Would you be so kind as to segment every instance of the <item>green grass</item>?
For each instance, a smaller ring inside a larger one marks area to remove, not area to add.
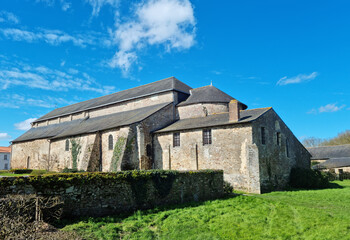
[[[69,231],[75,231],[88,239],[202,239],[327,239],[350,239],[350,180],[341,182],[334,182],[344,187],[334,189],[275,192],[260,195],[231,197],[226,199],[196,203],[146,211],[140,211],[128,216],[81,219],[80,221],[66,223],[62,230]]]
[[[11,171],[5,170],[0,170],[0,176],[14,177],[23,176],[33,176],[45,174],[52,173],[54,172],[50,172],[46,170],[33,170],[29,175],[28,173],[22,174],[16,174],[9,172]]]

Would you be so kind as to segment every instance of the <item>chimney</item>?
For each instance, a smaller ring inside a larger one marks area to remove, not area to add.
[[[239,103],[237,100],[231,100],[229,103],[229,121],[232,122],[238,122],[240,118],[240,114]]]

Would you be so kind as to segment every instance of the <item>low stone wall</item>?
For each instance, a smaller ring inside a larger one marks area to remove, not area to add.
[[[64,216],[80,217],[81,216],[101,216],[133,211],[135,210],[152,208],[156,206],[206,200],[220,198],[223,194],[223,171],[218,170],[184,171],[186,172],[172,171],[125,171],[114,173],[91,173],[59,174],[25,177],[14,177],[0,178],[0,198],[10,194],[34,194],[38,196],[60,196],[64,202]]]

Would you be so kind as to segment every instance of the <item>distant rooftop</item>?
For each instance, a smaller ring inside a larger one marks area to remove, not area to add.
[[[60,108],[54,110],[43,116],[35,121],[33,122],[38,122],[61,116],[67,115],[84,111],[105,106],[112,104],[134,99],[149,96],[154,94],[159,93],[170,91],[176,91],[185,93],[189,94],[191,87],[180,81],[174,77],[172,77],[161,80],[137,87],[125,90],[108,95],[104,96],[81,102]]]
[[[228,103],[232,100],[236,100],[234,98],[215,87],[211,85],[210,86],[206,86],[198,88],[192,89],[190,90],[191,94],[186,101],[179,103],[178,106],[184,106],[199,103]],[[243,109],[247,109],[247,105],[240,103],[243,105]]]
[[[312,157],[312,159],[325,159],[338,158],[349,157],[350,159],[350,144],[346,144],[346,145],[324,146],[318,147],[311,147],[306,149],[311,153]]]
[[[0,147],[0,153],[11,153],[11,147]]]

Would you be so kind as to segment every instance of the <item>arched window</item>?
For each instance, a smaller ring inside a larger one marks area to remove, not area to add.
[[[67,139],[65,143],[65,151],[69,151],[69,140]]]
[[[109,150],[113,150],[113,136],[111,135],[109,135],[108,140],[108,148]]]

